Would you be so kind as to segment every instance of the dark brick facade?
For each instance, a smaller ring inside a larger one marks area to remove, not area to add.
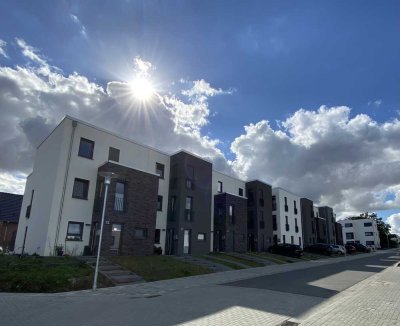
[[[212,187],[212,164],[209,162],[183,151],[171,156],[171,165],[168,210],[166,242],[166,254],[182,255],[185,254],[204,254],[210,252],[211,209]],[[192,198],[192,205],[191,209],[186,209],[186,201],[188,197]]]
[[[344,244],[343,240],[342,225],[340,223],[336,222],[335,223],[336,239],[336,243],[340,245],[342,245]]]
[[[247,248],[247,202],[246,198],[224,193],[222,193],[214,196],[214,251],[219,252],[219,251],[228,252],[245,252]],[[233,211],[232,209],[233,216],[231,217],[229,213],[229,208],[232,204]]]
[[[264,251],[273,244],[273,232],[272,209],[272,186],[257,180],[246,182],[246,189],[248,210],[247,227],[248,236],[247,241],[247,250],[252,251]]]
[[[333,209],[332,208],[327,206],[323,206],[318,208],[320,218],[323,218],[326,222],[326,243],[332,244],[336,244],[335,218],[333,213]]]
[[[155,175],[113,163],[108,162],[99,168],[99,172],[105,171],[118,173],[118,178],[112,180],[108,190],[107,201],[105,215],[105,220],[101,250],[103,254],[136,255],[149,255],[153,253],[154,240],[156,220],[159,177]],[[93,248],[95,251],[98,240],[94,239],[95,230],[100,230],[101,212],[104,193],[103,177],[99,177],[97,183],[95,204],[92,222],[93,227],[91,235],[92,250]],[[122,212],[115,210],[116,186],[117,181],[123,183],[125,188],[123,201],[124,205]],[[115,247],[115,237],[112,236],[112,228],[113,224],[118,224],[122,225],[122,229],[120,233],[120,246],[116,249],[110,247]],[[138,229],[146,235],[138,236]]]
[[[306,198],[301,198],[300,202],[301,206],[301,215],[303,235],[303,245],[308,246],[313,244],[317,242],[316,225],[316,220],[314,217],[313,201]]]
[[[326,220],[322,218],[318,217],[317,219],[316,217],[316,227],[317,239],[317,243],[328,243],[327,238],[327,229]]]

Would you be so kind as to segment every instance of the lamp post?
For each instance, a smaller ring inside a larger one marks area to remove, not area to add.
[[[99,175],[104,178],[105,190],[103,206],[102,211],[101,227],[100,231],[98,247],[97,254],[96,264],[94,276],[93,287],[93,291],[95,291],[97,287],[97,280],[99,264],[100,253],[102,240],[103,229],[105,214],[106,203],[107,201],[108,187],[111,183],[111,179],[116,178],[117,178],[117,174],[112,172],[100,172]]]

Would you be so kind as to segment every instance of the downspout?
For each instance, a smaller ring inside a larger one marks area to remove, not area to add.
[[[54,255],[58,254],[56,252],[56,248],[58,244],[59,234],[61,221],[62,217],[64,201],[69,171],[73,144],[75,132],[77,125],[77,121],[73,120],[72,123],[72,130],[71,134],[67,161],[65,173],[64,178],[62,193],[59,211],[59,213],[56,231],[53,253]]]

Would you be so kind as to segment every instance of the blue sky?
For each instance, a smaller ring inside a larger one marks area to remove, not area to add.
[[[239,136],[251,138],[251,132],[243,128],[268,119],[271,128],[260,125],[249,128],[254,132],[282,130],[289,135],[292,145],[304,141],[295,131],[296,118],[310,119],[308,113],[301,116],[300,108],[316,113],[319,118],[330,116],[317,111],[321,107],[334,108],[343,106],[351,108],[345,119],[350,120],[361,114],[366,115],[383,130],[384,124],[398,118],[400,107],[400,41],[400,1],[366,1],[76,1],[3,1],[0,5],[0,39],[6,42],[6,56],[0,56],[1,67],[34,66],[16,43],[16,38],[24,40],[52,67],[67,77],[74,72],[105,88],[110,81],[126,81],[133,70],[133,58],[139,57],[157,67],[151,74],[161,93],[180,94],[183,80],[189,83],[203,79],[215,89],[225,91],[230,94],[207,97],[207,123],[199,127],[201,136],[220,140],[215,146],[236,170],[247,165],[243,162],[242,138],[235,151],[230,147]],[[392,183],[383,183],[356,207],[361,210],[362,205],[375,196],[382,196],[395,202],[398,184],[396,175]],[[281,180],[278,175],[266,174],[253,161],[251,166],[269,181],[315,196],[318,187],[304,189]],[[400,212],[395,207],[381,204],[370,208],[382,208],[383,215],[392,215]],[[340,199],[328,193],[323,198],[345,212],[352,210],[340,208]],[[20,172],[26,172],[26,167],[14,171],[4,166],[2,171],[16,175]],[[394,139],[386,135],[379,138],[389,138],[386,152],[396,153],[390,142]],[[312,172],[302,169],[300,182]],[[362,193],[367,183],[351,189]],[[397,166],[398,162],[392,154],[389,161]],[[286,120],[292,127],[281,127]],[[265,154],[273,156],[272,147]],[[299,159],[292,164],[306,164]],[[345,145],[348,150],[357,143]],[[359,154],[359,167],[364,166]],[[38,110],[38,116],[48,118]],[[273,146],[268,142],[260,146]],[[349,155],[340,150],[340,155]],[[341,161],[341,167],[348,163]]]

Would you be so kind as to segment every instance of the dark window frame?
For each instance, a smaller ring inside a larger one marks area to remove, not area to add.
[[[243,190],[244,192],[243,188],[238,188],[238,195],[242,197],[243,197]]]
[[[126,187],[126,183],[121,181],[116,181],[115,186],[114,203],[113,210],[117,212],[124,212],[125,210],[125,201]],[[122,184],[124,188],[122,189],[124,190],[123,192],[122,209],[116,209],[117,191],[117,184]]]
[[[82,222],[68,221],[66,239],[66,241],[83,241],[83,233],[84,223]],[[69,228],[71,224],[79,224],[79,227],[80,231],[78,236],[76,233],[69,233]],[[70,237],[72,238],[69,238]]]
[[[160,240],[161,230],[159,229],[155,229],[154,243],[156,244],[160,244]]]
[[[206,233],[199,232],[197,235],[197,240],[199,241],[203,241],[201,242],[206,241]],[[199,236],[202,235],[205,237],[203,239],[199,239]]]
[[[94,150],[95,142],[86,138],[82,137],[81,136],[78,151],[78,156],[81,157],[93,160]],[[81,148],[83,142],[85,142],[91,144],[91,150],[89,156],[85,155],[81,150],[83,150],[82,146]]]
[[[72,193],[72,198],[86,200],[88,200],[88,195],[89,191],[90,181],[88,180],[79,178],[75,178],[74,181]],[[75,194],[74,189],[75,191],[75,183],[77,182],[82,182],[87,185],[86,192],[84,189],[84,194],[83,196],[79,196]]]
[[[157,200],[157,211],[161,211],[160,212],[162,211],[163,201],[163,197],[162,195],[158,195]]]
[[[109,148],[109,152],[108,159],[110,161],[119,162],[120,153],[120,149],[118,149],[114,147],[110,146]]]
[[[160,179],[164,179],[165,175],[165,165],[161,163],[157,162],[156,163],[155,172],[159,177]],[[159,170],[160,172],[160,173],[158,172]]]
[[[134,239],[139,240],[144,240],[148,238],[148,228],[136,227],[134,229]],[[139,230],[143,231],[143,236],[138,236],[136,232],[136,231],[140,231]]]
[[[223,182],[221,181],[217,181],[217,191],[218,193],[222,193],[223,191]]]

